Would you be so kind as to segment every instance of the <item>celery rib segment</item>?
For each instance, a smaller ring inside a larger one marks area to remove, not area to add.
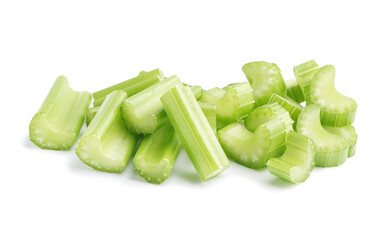
[[[205,181],[216,176],[227,168],[228,168],[230,164],[214,133],[200,107],[190,88],[181,85],[177,85],[162,96],[161,100],[168,116],[174,128],[186,150],[192,162],[202,181]]]
[[[199,102],[200,107],[213,131],[215,134],[215,135],[217,134],[216,111],[216,106],[212,103],[207,103]]]
[[[71,89],[65,76],[59,76],[56,80],[39,110],[32,119],[29,126],[29,136],[31,141],[37,146],[43,149],[58,150],[69,150],[76,141],[85,118],[86,113],[91,100],[91,95],[87,92],[78,92]]]
[[[304,96],[304,100],[309,101],[309,92],[313,77],[317,72],[319,69],[319,67],[315,60],[310,60],[306,62],[296,66],[293,69],[296,80],[302,90]]]
[[[303,107],[299,104],[290,99],[291,98],[285,97],[285,98],[280,96],[276,94],[273,94],[269,101],[269,104],[273,103],[277,103],[289,112],[291,119],[294,121],[293,126],[295,127],[299,115],[303,109]]]
[[[87,111],[86,117],[86,121],[87,127],[91,122],[93,118],[94,118],[96,114],[99,110],[100,107],[91,107],[93,108],[89,108]]]
[[[355,127],[351,125],[347,125],[349,126],[341,127],[336,127],[324,126],[325,129],[331,133],[339,136],[345,140],[348,144],[348,158],[349,158],[355,155],[357,138],[358,137],[356,132],[355,131]]]
[[[287,92],[286,93],[288,97],[289,97],[297,103],[299,104],[305,101],[304,95],[302,89],[298,83],[295,79],[291,79],[291,80],[286,81]]]
[[[79,141],[75,150],[78,157],[87,165],[95,169],[108,172],[121,172],[125,167],[134,149],[138,139],[137,135],[129,132],[121,119],[120,110],[121,103],[125,100],[127,96],[126,92],[116,90],[107,96],[104,102]]]

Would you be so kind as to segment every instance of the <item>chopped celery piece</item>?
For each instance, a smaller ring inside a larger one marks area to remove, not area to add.
[[[292,125],[293,121],[290,116],[288,112],[281,106],[277,103],[274,103],[270,104],[264,105],[255,109],[250,113],[248,115],[244,121],[245,126],[251,131],[256,131],[257,127],[275,118],[281,118],[284,122],[286,126],[287,131],[291,131],[293,130]]]
[[[128,131],[121,118],[120,113],[120,109],[121,103],[125,100],[127,96],[126,92],[116,90],[107,96],[107,97],[94,118],[93,119],[78,143],[75,151],[82,162],[95,169],[108,172],[121,172],[125,167],[134,149],[138,139],[138,136]]]
[[[285,147],[286,134],[287,132],[285,122],[280,118],[275,118],[260,126],[253,132],[249,131],[246,127],[239,123],[233,123],[218,131],[218,137],[221,145],[226,153],[231,159],[240,164],[250,168],[257,169],[265,166],[267,161],[272,157],[277,157],[283,154]]]
[[[179,85],[166,92],[162,97],[161,100],[169,118],[176,132],[179,136],[190,158],[202,181],[205,181],[216,176],[227,168],[228,168],[230,164],[214,133],[200,107],[190,88]]]
[[[356,102],[352,99],[341,94],[337,91],[334,84],[335,72],[335,68],[331,65],[327,65],[319,69],[319,70],[315,75],[312,80],[309,93],[310,101],[311,104],[318,104],[321,108],[321,121],[323,125],[337,127],[341,127],[349,125],[353,123],[355,119],[355,115],[357,106]]]
[[[86,115],[86,121],[87,127],[91,122],[93,118],[94,118],[100,107],[91,107],[93,108],[89,108]]]
[[[203,95],[204,93],[204,91],[201,87],[196,85],[197,86],[189,86],[191,90],[193,93],[193,94],[198,101]]]
[[[205,92],[204,93],[200,100],[200,102],[212,103],[216,105],[216,117],[217,121],[228,124],[236,121],[240,119],[246,115],[252,110],[254,105],[253,90],[248,82],[243,83],[231,84],[222,89],[216,87]]]
[[[286,81],[287,92],[287,96],[291,98],[293,100],[298,103],[301,103],[305,101],[302,88],[300,86],[295,79],[291,79],[291,80]]]
[[[296,127],[296,131],[301,134],[305,136],[309,137],[315,142],[317,154],[316,152],[316,159],[315,157],[316,166],[321,167],[328,167],[337,166],[345,162],[347,155],[348,149],[348,145],[346,141],[340,137],[325,130],[322,126],[320,122],[320,107],[317,105],[307,105],[303,110],[299,116],[298,121]]]
[[[217,133],[216,120],[216,106],[212,103],[205,103],[199,102],[201,109],[210,125],[212,129],[216,136]]]
[[[163,73],[158,69],[156,69],[149,72],[141,71],[137,77],[128,80],[112,86],[99,91],[92,94],[94,99],[93,105],[94,107],[102,105],[103,102],[107,95],[116,90],[122,90],[126,92],[129,97],[155,84],[164,79]]]
[[[286,110],[288,111],[291,117],[294,122],[293,126],[295,127],[299,115],[303,109],[303,107],[299,104],[287,97],[285,98],[280,96],[276,94],[273,94],[269,101],[269,105],[271,103],[277,103],[281,106]]]
[[[166,124],[151,134],[144,136],[133,160],[135,168],[142,178],[151,183],[159,184],[165,181],[170,176],[176,159],[182,147],[182,144],[178,136],[175,132],[171,124]]]
[[[255,107],[261,106],[269,102],[268,101],[274,92],[280,95],[284,95],[286,91],[286,86],[281,75],[280,70],[276,64],[260,61],[258,62],[252,62],[245,64],[242,68],[242,70],[246,76],[249,82],[252,87],[255,101]]]
[[[355,155],[357,138],[357,134],[355,131],[355,130],[354,126],[350,125],[343,127],[334,127],[324,126],[325,129],[331,133],[332,133],[339,136],[345,140],[348,144],[349,147],[348,152],[348,158],[349,158]]]
[[[87,92],[78,92],[71,89],[65,76],[59,76],[56,80],[50,91],[39,110],[31,120],[29,128],[29,133],[30,139],[34,144],[43,149],[60,150],[69,150],[76,141],[85,118],[86,113],[91,100],[91,95]]]
[[[300,183],[305,181],[309,176],[311,172],[315,165],[315,160],[316,148],[315,144],[312,139],[298,133],[292,131],[287,134],[286,150],[283,156],[279,158],[273,158],[269,160],[267,164],[267,168],[270,173],[288,181],[295,183]]]
[[[309,91],[312,80],[315,74],[319,69],[319,67],[315,60],[311,60],[296,66],[293,68],[297,83],[298,83],[302,90],[304,95],[304,100],[308,101],[309,99]]]

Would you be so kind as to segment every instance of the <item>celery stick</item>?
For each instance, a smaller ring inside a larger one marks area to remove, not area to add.
[[[357,134],[355,131],[355,130],[354,126],[350,125],[343,127],[334,127],[324,126],[325,129],[331,133],[332,133],[339,136],[345,140],[348,144],[349,147],[348,152],[348,158],[349,158],[355,155],[356,146],[357,138]]]
[[[316,166],[321,167],[328,167],[337,166],[345,162],[347,157],[348,149],[348,145],[346,141],[340,137],[325,130],[322,126],[320,122],[320,107],[317,105],[307,105],[303,110],[299,116],[298,121],[296,127],[296,131],[301,134],[305,136],[309,137],[315,142],[317,154],[316,152],[316,159],[315,157]]]
[[[269,101],[269,104],[273,103],[277,103],[289,112],[291,119],[294,121],[293,126],[294,128],[296,125],[296,123],[299,115],[303,109],[303,107],[294,101],[287,97],[282,97],[276,94],[273,94]]]
[[[108,172],[121,172],[125,167],[134,149],[138,139],[138,136],[128,131],[121,118],[120,113],[120,109],[121,103],[125,100],[127,96],[126,92],[116,90],[107,96],[104,102],[77,144],[75,151],[82,162],[95,169]]]
[[[280,95],[284,95],[286,91],[286,87],[281,74],[280,70],[276,64],[261,61],[257,62],[253,62],[245,64],[242,69],[248,80],[254,90],[253,92],[255,101],[255,107],[261,106],[269,102],[268,101],[274,92]]]
[[[179,85],[166,92],[162,97],[161,100],[169,118],[176,132],[179,136],[190,158],[202,181],[205,181],[216,176],[227,168],[228,168],[230,164],[214,133],[200,107],[190,88]]]
[[[86,115],[86,121],[87,127],[91,122],[93,118],[94,118],[96,114],[99,110],[100,107],[91,107],[93,108],[89,108]]]
[[[280,158],[273,158],[269,160],[267,164],[267,168],[271,174],[275,175],[281,178],[294,183],[300,183],[305,181],[309,176],[311,172],[315,165],[315,160],[316,148],[315,144],[312,139],[292,131],[287,134],[286,149],[284,155]]]
[[[315,74],[319,69],[319,67],[315,60],[311,60],[294,67],[293,69],[296,79],[297,82],[301,88],[303,92],[304,98],[304,100],[309,101],[309,91],[312,80]]]
[[[102,105],[103,102],[107,95],[116,90],[122,90],[126,92],[129,97],[155,84],[164,79],[163,73],[158,69],[156,69],[149,72],[141,71],[137,77],[128,80],[112,86],[96,92],[92,94],[94,99],[93,105],[94,107]]]
[[[291,80],[286,81],[287,93],[286,93],[288,97],[289,97],[297,103],[301,103],[305,101],[303,91],[299,84],[298,83],[295,79],[291,79]]]
[[[205,103],[199,102],[200,107],[213,131],[215,134],[215,135],[217,134],[216,119],[216,106],[212,103]]]
[[[50,91],[39,110],[32,119],[30,123],[29,130],[30,139],[34,144],[43,149],[60,150],[69,150],[76,141],[83,123],[89,105],[91,101],[91,95],[87,92],[78,92],[71,89],[65,76],[59,76],[56,80]]]

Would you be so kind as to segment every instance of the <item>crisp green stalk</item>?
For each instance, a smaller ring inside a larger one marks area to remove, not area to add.
[[[286,81],[287,93],[286,93],[288,97],[289,97],[293,100],[299,104],[305,101],[304,95],[302,89],[298,83],[295,79],[291,79],[291,80]]]
[[[269,101],[269,104],[273,103],[277,103],[289,112],[291,119],[294,121],[293,126],[295,128],[297,120],[299,115],[303,109],[303,107],[294,101],[287,97],[282,97],[276,94],[273,94]]]
[[[56,80],[50,91],[39,110],[31,120],[29,128],[29,133],[30,139],[34,144],[43,149],[60,150],[69,150],[76,141],[85,118],[86,113],[91,100],[91,95],[87,92],[78,92],[71,89],[65,76],[59,76]]]
[[[96,114],[99,110],[100,107],[91,107],[93,108],[89,108],[86,115],[86,121],[87,127],[91,122],[93,118],[94,118]]]
[[[138,139],[138,135],[128,132],[120,116],[120,109],[121,103],[125,100],[127,96],[126,92],[116,90],[107,96],[104,102],[77,144],[75,151],[82,162],[95,169],[108,172],[121,172],[125,167],[134,149]]]
[[[141,71],[137,77],[128,80],[112,86],[101,90],[96,92],[92,94],[94,99],[93,105],[94,107],[102,105],[103,102],[107,95],[116,90],[122,90],[126,92],[129,97],[155,84],[164,79],[164,75],[158,68],[149,72]]]
[[[166,92],[162,97],[161,100],[169,118],[176,132],[179,136],[192,162],[202,181],[205,181],[216,176],[227,168],[228,168],[230,164],[214,133],[200,107],[190,88],[179,85]]]
[[[309,101],[309,91],[312,80],[315,74],[319,69],[319,67],[315,60],[311,60],[294,67],[293,69],[296,80],[302,90],[304,96],[304,100]]]
[[[339,136],[345,140],[348,144],[349,147],[348,152],[348,158],[349,158],[355,155],[357,138],[357,134],[355,131],[355,130],[354,126],[350,125],[343,127],[334,127],[324,126],[325,129],[331,133],[332,133]]]
[[[211,127],[214,133],[217,134],[216,116],[216,106],[212,103],[205,103],[199,102],[200,107]]]
[[[274,92],[275,93],[280,95],[284,95],[286,91],[286,86],[281,75],[280,70],[276,64],[260,61],[258,62],[253,62],[245,64],[242,69],[253,89],[254,98],[255,102],[255,107],[261,106],[267,103]]]

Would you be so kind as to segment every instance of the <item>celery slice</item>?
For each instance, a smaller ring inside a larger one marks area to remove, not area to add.
[[[29,128],[29,133],[30,139],[34,144],[43,149],[60,150],[69,150],[76,141],[85,118],[86,113],[91,100],[91,95],[87,92],[78,92],[71,89],[65,76],[59,76],[56,80],[50,91],[39,110],[31,120]]]
[[[294,121],[293,126],[295,127],[299,115],[303,109],[303,107],[294,101],[287,97],[285,98],[280,96],[276,94],[273,94],[269,101],[269,104],[273,103],[277,103],[281,106],[286,110],[288,111],[293,121]]]
[[[269,160],[267,164],[267,168],[270,173],[288,181],[295,183],[300,183],[305,181],[309,176],[311,172],[315,165],[315,160],[316,148],[315,144],[312,139],[298,133],[294,132],[290,132],[287,134],[286,149],[284,155],[280,158],[273,158]]]
[[[91,107],[93,108],[89,108],[86,115],[86,121],[87,127],[91,122],[93,118],[94,118],[96,114],[99,110],[100,107]]]
[[[133,160],[135,168],[142,178],[151,183],[159,184],[165,181],[170,176],[177,157],[182,147],[182,144],[178,136],[175,132],[171,124],[166,124],[151,134],[144,136]]]
[[[96,92],[92,94],[94,99],[93,105],[94,107],[102,105],[103,102],[107,95],[116,90],[122,90],[126,92],[129,97],[155,84],[164,79],[163,73],[159,69],[155,69],[149,72],[141,71],[137,77],[128,80],[112,86],[101,90]]]
[[[340,137],[325,130],[322,126],[320,122],[320,107],[317,105],[307,105],[303,110],[299,116],[298,121],[296,127],[297,132],[305,136],[309,137],[315,142],[317,154],[316,152],[316,159],[315,157],[316,166],[321,167],[328,167],[337,166],[345,162],[347,157],[348,149],[348,145],[346,141]]]
[[[138,136],[128,131],[121,118],[120,113],[120,106],[127,96],[126,92],[116,90],[107,96],[104,102],[77,144],[75,151],[81,161],[93,168],[98,170],[110,172],[121,172],[125,167],[134,149],[138,139]]]
[[[298,83],[295,79],[291,79],[291,80],[286,81],[287,93],[286,93],[288,97],[289,97],[297,103],[301,103],[305,101],[304,95],[302,89]]]
[[[162,97],[161,100],[169,118],[176,132],[179,136],[190,158],[202,181],[205,181],[216,176],[227,168],[228,168],[230,164],[214,133],[200,107],[190,88],[179,85],[166,92]]]
[[[215,135],[217,134],[216,111],[216,106],[212,103],[205,103],[199,102],[200,107],[213,131],[215,134]]]
[[[349,158],[355,155],[357,138],[357,134],[355,131],[355,130],[354,126],[350,125],[343,127],[334,127],[324,126],[325,129],[331,133],[332,133],[339,136],[345,140],[348,144],[349,147],[348,152],[348,158]]]
[[[309,94],[311,104],[318,104],[321,108],[321,120],[323,125],[337,127],[341,127],[349,125],[353,123],[355,119],[355,115],[357,107],[356,102],[352,99],[341,94],[335,89],[334,81],[335,75],[335,68],[331,65],[327,65],[321,68],[320,68],[313,78],[310,89]]]
[[[286,91],[286,86],[281,75],[280,70],[276,64],[261,61],[257,62],[253,62],[245,64],[242,68],[242,70],[246,76],[250,84],[253,88],[253,92],[255,101],[255,107],[261,106],[269,102],[268,101],[274,92],[280,95],[284,95]]]
[[[319,67],[315,60],[311,60],[294,67],[293,69],[297,82],[301,88],[304,95],[304,100],[308,101],[309,99],[309,91],[312,80],[315,74],[319,69]]]

